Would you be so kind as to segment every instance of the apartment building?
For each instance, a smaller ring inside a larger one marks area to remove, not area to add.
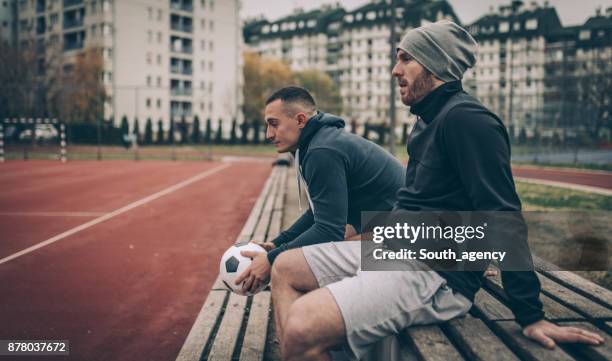
[[[535,2],[526,3],[515,1],[483,16],[467,27],[481,45],[477,65],[466,74],[464,85],[488,107],[500,116],[514,137],[523,132],[529,137],[537,133],[544,137],[562,139],[567,136],[575,136],[577,129],[599,132],[588,124],[597,122],[610,125],[609,96],[611,88],[600,85],[601,90],[594,90],[595,83],[610,83],[612,75],[612,8],[608,8],[605,15],[600,11],[581,25],[563,27],[556,12],[546,1],[541,5]],[[589,96],[599,93],[605,98],[593,102]]]
[[[242,66],[240,49],[242,41],[238,0],[17,0],[16,5],[17,31],[17,45],[23,48],[34,46],[40,57],[58,56],[64,63],[63,69],[68,72],[72,69],[77,55],[88,49],[94,48],[101,51],[103,60],[103,80],[108,98],[104,106],[104,119],[113,118],[117,125],[124,115],[132,122],[138,118],[141,131],[147,118],[151,118],[155,125],[161,119],[167,131],[171,118],[178,122],[184,116],[189,123],[197,114],[203,123],[206,118],[214,119],[214,126],[220,118],[229,126],[233,118],[241,119],[242,91]]]
[[[272,57],[285,60],[293,70],[316,69],[328,73],[339,87],[342,100],[343,116],[349,121],[355,120],[359,124],[372,124],[389,123],[391,67],[391,22],[392,10],[390,1],[374,1],[350,11],[338,6],[327,6],[307,12],[299,10],[292,14],[274,21],[259,18],[244,25],[244,40],[249,49],[258,53],[264,57]],[[393,47],[400,40],[405,31],[424,24],[444,19],[459,21],[447,1],[419,1],[395,1],[396,35]],[[414,120],[396,94],[397,122],[414,122]]]

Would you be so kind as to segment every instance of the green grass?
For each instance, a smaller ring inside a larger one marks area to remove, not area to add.
[[[545,163],[537,162],[539,163],[531,162],[512,162],[513,165],[526,165],[542,167],[551,168],[571,168],[578,169],[593,170],[612,171],[612,164],[602,164],[580,163]]]
[[[608,211],[612,210],[612,196],[608,196],[599,194],[573,190],[565,188],[521,182],[516,182],[517,191],[523,204],[527,210],[531,209],[564,210],[603,210]]]
[[[571,262],[577,251],[575,242],[567,242],[568,232],[566,228],[571,223],[574,228],[583,226],[588,230],[604,236],[606,240],[610,231],[610,212],[612,208],[612,197],[593,193],[578,191],[565,188],[521,182],[516,182],[517,190],[522,202],[524,211],[544,211],[543,219],[549,217],[548,221],[540,223],[537,227],[530,226],[530,243],[532,250],[542,258],[552,261],[560,257],[564,257]],[[612,274],[608,271],[574,271],[575,273],[608,289],[612,289]],[[589,220],[585,224],[582,219]]]

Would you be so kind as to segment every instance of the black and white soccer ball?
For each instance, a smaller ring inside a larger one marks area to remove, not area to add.
[[[244,282],[236,286],[234,282],[237,277],[248,268],[252,261],[252,259],[241,255],[240,252],[246,250],[266,253],[265,249],[254,243],[239,243],[231,246],[222,256],[220,264],[220,277],[225,286],[231,291],[238,294],[247,296],[254,294],[249,292],[245,292],[241,289]],[[256,293],[260,291],[266,287],[266,284],[262,284],[259,288],[255,293]]]

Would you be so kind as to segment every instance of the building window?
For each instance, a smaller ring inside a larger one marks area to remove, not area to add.
[[[157,78],[157,86],[160,87],[162,86],[162,79],[159,75]]]
[[[505,33],[509,31],[509,23],[507,22],[501,22],[499,25],[499,32],[501,33]]]
[[[157,34],[157,42],[161,44],[162,42],[162,34],[163,33],[159,32]]]
[[[152,54],[149,52],[147,52],[146,56],[146,60],[147,64],[151,64],[152,58]]]
[[[150,7],[147,8],[148,14],[148,19],[151,20],[152,20],[153,16],[153,9]]]
[[[157,57],[157,64],[160,65],[162,64],[162,58],[161,54],[158,54]]]
[[[151,104],[151,100],[150,98],[146,98],[146,107],[149,108],[150,108]]]
[[[537,29],[538,25],[538,19],[528,19],[525,24],[525,28],[528,30],[533,30]]]
[[[581,30],[579,34],[579,39],[582,40],[586,40],[590,39],[591,35],[591,34],[590,30]]]
[[[160,109],[161,109],[161,99],[158,98],[157,101],[157,108]]]
[[[157,19],[158,21],[162,21],[163,17],[163,11],[160,9],[158,9],[157,15]]]
[[[214,31],[214,22],[212,19],[209,23],[209,29],[210,31]]]
[[[151,43],[152,42],[153,34],[152,36],[152,32],[153,31],[149,30],[147,32],[147,39],[148,43]]]
[[[205,19],[201,19],[201,27],[204,31],[206,25],[206,21]]]
[[[151,77],[149,74],[146,78],[146,80],[147,86],[151,86]]]

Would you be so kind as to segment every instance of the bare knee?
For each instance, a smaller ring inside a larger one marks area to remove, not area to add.
[[[315,277],[305,259],[301,249],[293,249],[284,252],[277,256],[272,267],[271,274],[272,284],[276,285],[285,284],[290,286],[297,291],[308,292],[319,287]]]
[[[288,319],[283,332],[283,338],[281,344],[281,353],[283,357],[283,360],[288,360],[307,359],[307,356],[316,353],[318,353],[322,350],[317,350],[317,345],[313,343],[313,338],[312,336],[315,331],[309,325],[306,315],[293,307],[289,311]]]
[[[271,273],[271,279],[273,284],[286,283],[290,283],[293,273],[291,265],[292,261],[292,255],[290,251],[286,251],[277,256],[272,266]]]

